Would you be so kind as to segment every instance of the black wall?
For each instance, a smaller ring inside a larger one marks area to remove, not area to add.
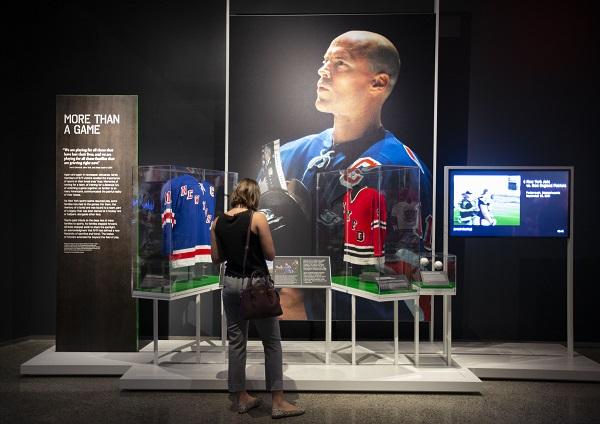
[[[442,38],[440,69],[440,166],[462,164],[454,150],[463,150],[466,144],[466,165],[575,165],[574,300],[576,341],[599,341],[595,325],[593,300],[600,292],[592,274],[592,265],[600,258],[594,242],[600,232],[594,220],[593,193],[600,178],[595,159],[594,139],[598,136],[597,103],[597,50],[594,46],[598,33],[592,26],[593,2],[460,2],[442,1],[442,10],[447,13],[469,11],[463,22],[469,22],[468,88],[457,93],[453,81],[464,87],[463,74],[454,75],[461,63],[458,53],[453,57],[449,38]],[[513,240],[476,239],[467,241],[451,240],[450,250],[459,254],[462,272],[461,285],[454,304],[454,336],[467,339],[566,340],[566,241],[548,239],[540,240],[525,239]],[[468,119],[459,126],[449,117],[466,112]],[[457,99],[459,108],[451,108]]]
[[[56,296],[55,206],[54,133],[55,94],[139,94],[139,164],[179,164],[213,169],[223,166],[225,83],[225,3],[221,1],[186,3],[134,1],[128,2],[104,1],[99,3],[51,2],[22,11],[19,30],[14,43],[8,43],[13,49],[14,79],[17,83],[12,94],[11,114],[14,118],[8,139],[18,149],[15,158],[20,158],[5,178],[13,191],[10,199],[19,199],[19,217],[14,216],[9,240],[15,241],[9,250],[13,256],[10,281],[3,281],[6,290],[1,298],[2,341],[33,335],[55,334]],[[140,314],[147,322],[151,312],[151,301],[140,301]],[[161,315],[168,318],[166,302],[160,302]]]
[[[55,280],[54,103],[56,94],[139,94],[139,164],[177,164],[223,169],[225,94],[225,1],[213,1],[194,4],[132,1],[33,6],[19,14],[19,29],[9,47],[12,83],[7,141],[17,149],[13,156],[5,155],[4,179],[10,187],[10,199],[18,204],[18,216],[11,207],[5,209],[10,241],[3,246],[4,258],[10,258],[2,284],[0,341],[55,332]],[[592,27],[593,5],[591,1],[557,2],[512,1],[492,2],[441,0],[441,21],[438,156],[438,245],[441,249],[441,181],[443,165],[575,165],[575,340],[598,342],[593,301],[600,293],[591,268],[600,258],[593,242],[598,233],[593,196],[599,176],[594,153],[598,129],[597,86],[597,50],[594,45],[598,30]],[[459,256],[459,289],[453,305],[455,339],[565,340],[565,244],[555,240],[477,240],[451,240],[450,250]],[[232,1],[231,13],[339,13],[430,12],[434,2],[384,2],[366,7],[361,1],[304,2]],[[203,330],[216,333],[217,324]],[[147,307],[141,302],[141,315]]]

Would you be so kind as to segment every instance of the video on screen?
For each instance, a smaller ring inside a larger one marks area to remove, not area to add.
[[[569,169],[555,170],[544,169],[538,170],[484,169],[455,169],[449,171],[449,235],[463,237],[497,236],[522,237],[568,237],[569,229]]]

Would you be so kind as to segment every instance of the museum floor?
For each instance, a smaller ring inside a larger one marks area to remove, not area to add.
[[[21,376],[19,370],[21,364],[54,345],[54,340],[30,340],[0,347],[0,423],[155,423],[212,423],[247,422],[252,423],[271,422],[269,403],[245,415],[240,415],[233,411],[231,401],[225,392],[156,391],[120,391],[118,377],[43,377]],[[486,380],[480,394],[405,394],[307,392],[289,393],[288,398],[306,408],[308,412],[302,417],[287,418],[285,422],[304,423],[462,423],[595,423],[600,421],[600,383],[517,381]],[[577,347],[576,351],[596,361],[600,362],[600,347]],[[266,393],[257,393],[267,400]]]

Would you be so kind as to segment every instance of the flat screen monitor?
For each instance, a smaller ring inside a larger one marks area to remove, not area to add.
[[[539,167],[492,167],[458,166],[445,168],[447,199],[446,209],[448,222],[448,235],[456,237],[542,237],[569,238],[569,228],[570,199],[571,168]]]

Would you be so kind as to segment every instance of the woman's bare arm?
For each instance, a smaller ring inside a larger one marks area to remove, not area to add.
[[[218,264],[223,262],[224,260],[220,251],[219,248],[215,232],[216,222],[217,224],[218,217],[211,223],[211,259],[213,263]]]

